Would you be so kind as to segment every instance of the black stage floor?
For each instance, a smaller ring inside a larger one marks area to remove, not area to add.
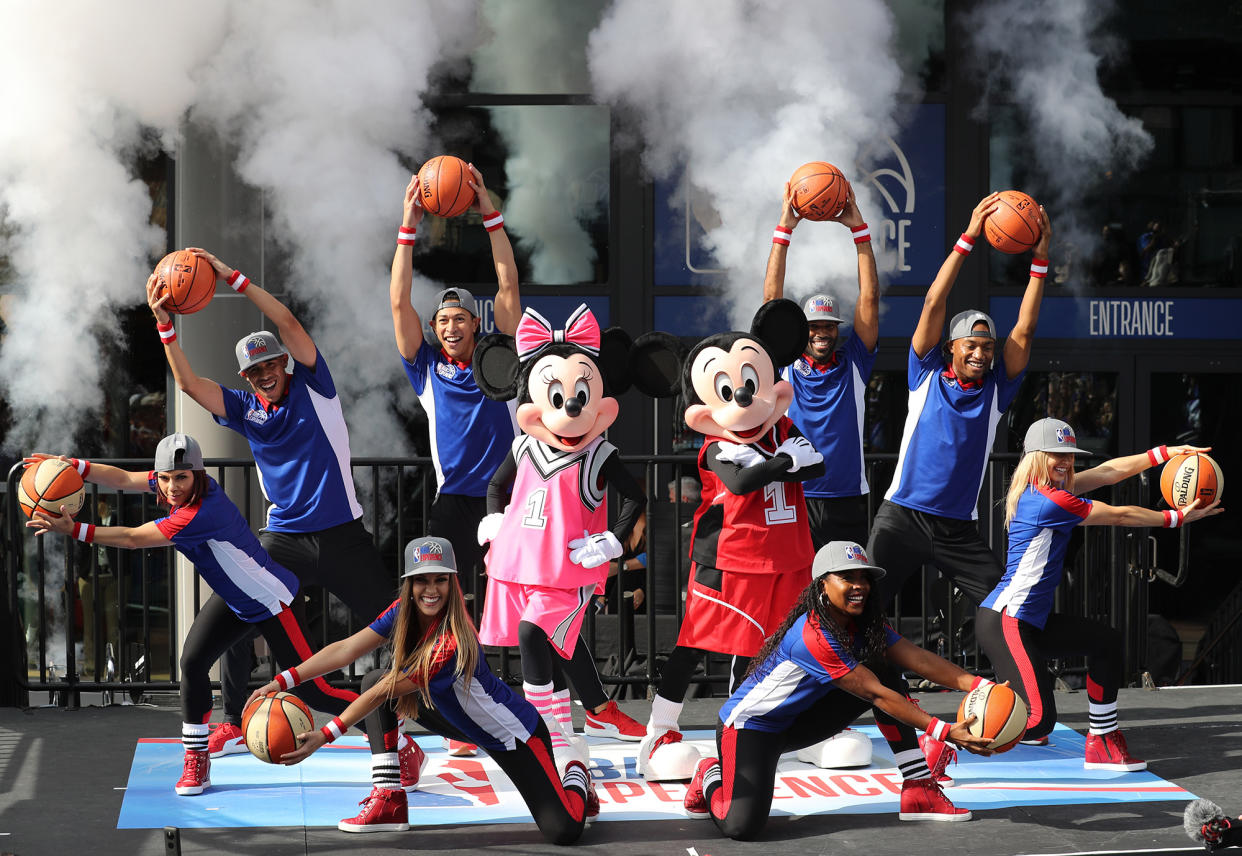
[[[1099,852],[1202,852],[1181,830],[1184,800],[1128,804],[1030,806],[978,811],[968,824],[902,823],[889,813],[772,818],[761,841],[745,843],[720,838],[710,820],[596,823],[575,846],[586,852],[622,856],[645,854],[728,856],[735,854],[940,854],[1081,854]],[[138,738],[178,736],[178,711],[146,706],[86,707],[76,710],[45,707],[0,710],[0,854],[124,854],[128,856],[169,853],[161,830],[116,828]],[[1132,752],[1148,760],[1151,772],[1235,813],[1242,813],[1242,688],[1234,686],[1121,691],[1120,715]],[[410,832],[353,836],[323,827],[180,829],[180,852],[249,854],[410,853],[428,854],[473,852],[535,854],[557,849],[545,843],[532,824],[413,828]],[[1086,694],[1079,692],[1057,695],[1063,723],[1083,733],[1086,727]],[[685,729],[712,727],[720,699],[689,701],[681,723]],[[952,714],[960,694],[922,694],[919,699],[933,715]],[[642,702],[624,702],[624,709],[644,723],[649,708]]]

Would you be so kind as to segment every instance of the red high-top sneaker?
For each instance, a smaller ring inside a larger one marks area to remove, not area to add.
[[[957,808],[944,794],[939,784],[929,777],[925,779],[908,779],[903,782],[900,806],[899,819],[903,821],[929,820],[954,822],[971,820],[971,811]]]
[[[338,824],[338,830],[354,833],[366,833],[390,831],[405,831],[409,830],[407,797],[404,790],[385,790],[373,786],[371,793],[359,803],[363,807],[356,817],[341,820]]]

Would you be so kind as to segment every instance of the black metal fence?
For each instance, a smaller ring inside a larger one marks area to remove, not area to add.
[[[29,691],[55,692],[63,705],[76,705],[80,692],[128,693],[135,701],[145,693],[178,689],[178,610],[174,549],[115,550],[50,536],[36,538],[26,533],[24,517],[13,498],[23,470],[20,464],[8,473],[3,535],[8,644],[0,655],[0,704],[25,705]],[[624,459],[633,470],[642,469],[650,498],[645,536],[646,572],[619,577],[586,618],[584,634],[601,665],[601,675],[617,694],[645,696],[657,682],[660,659],[673,648],[683,609],[682,593],[689,575],[688,528],[696,504],[682,501],[681,477],[697,475],[695,459],[689,454]],[[1059,611],[1099,618],[1122,630],[1127,643],[1126,671],[1129,682],[1137,682],[1147,656],[1148,588],[1161,572],[1153,568],[1146,530],[1080,526],[1082,542],[1057,596]],[[395,580],[403,543],[424,533],[435,486],[430,458],[356,458],[352,463],[366,522]],[[895,626],[908,638],[973,671],[990,671],[973,640],[973,607],[930,566],[907,585],[895,604]],[[159,516],[153,495],[120,494],[88,485],[89,496],[79,519],[97,522],[109,513],[111,525],[136,525]],[[980,529],[986,541],[1004,557],[1003,495],[1016,455],[996,455],[989,464],[981,499]],[[256,489],[254,463],[246,459],[212,459],[207,467],[256,528],[261,525],[264,505]],[[333,597],[310,590],[307,615],[312,641],[321,645],[354,631],[367,616],[354,617]],[[871,517],[876,513],[897,456],[878,453],[867,458]],[[721,692],[728,683],[728,662],[708,656],[695,680],[697,692]],[[517,653],[489,650],[489,660],[505,680],[519,682]],[[1114,489],[1109,502],[1142,502],[1143,486],[1135,479]],[[1083,671],[1082,661],[1055,662],[1053,667],[1067,677]],[[100,461],[138,471],[150,465],[144,460]],[[340,679],[355,686],[359,678],[352,668]],[[199,608],[199,585],[193,586],[192,615]]]

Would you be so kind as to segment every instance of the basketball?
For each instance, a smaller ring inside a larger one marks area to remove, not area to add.
[[[453,217],[464,213],[475,200],[476,195],[469,185],[472,175],[465,161],[455,156],[443,155],[432,158],[423,165],[418,174],[420,199],[423,208],[429,213],[442,217]]]
[[[991,246],[1004,253],[1015,254],[1031,250],[1040,239],[1042,228],[1038,204],[1032,197],[1019,191],[1007,190],[999,194],[999,208],[984,220],[984,233]]]
[[[162,306],[167,312],[178,314],[190,314],[203,309],[215,295],[216,273],[210,262],[188,251],[182,250],[168,254],[160,261],[155,270],[161,292],[168,292],[171,296]]]
[[[1175,456],[1165,464],[1160,477],[1161,491],[1166,502],[1171,508],[1181,508],[1191,503],[1197,498],[1201,500],[1200,507],[1206,506],[1220,498],[1223,491],[1223,472],[1217,462],[1205,453],[1190,452]]]
[[[300,746],[297,735],[314,729],[314,721],[310,710],[303,701],[290,693],[278,692],[260,698],[244,711],[242,728],[247,749],[257,758],[267,763],[279,763],[282,757]]]
[[[64,505],[70,516],[76,515],[84,503],[86,491],[83,479],[71,464],[55,458],[46,458],[26,468],[21,479],[18,494],[20,506],[27,517],[32,517],[36,509],[52,517],[60,517],[60,507]]]
[[[848,183],[842,172],[830,163],[817,161],[805,164],[797,169],[790,179],[793,206],[799,215],[808,220],[817,221],[827,220],[840,214],[848,200]]]
[[[972,715],[977,718],[967,728],[973,736],[990,739],[989,748],[998,753],[1006,751],[1014,746],[1025,733],[1028,711],[1025,702],[1010,687],[999,684],[981,685],[967,694],[958,708],[958,721],[964,720]]]

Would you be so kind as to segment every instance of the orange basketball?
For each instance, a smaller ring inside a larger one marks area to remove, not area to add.
[[[968,693],[960,704],[958,711],[958,721],[973,715],[977,718],[967,728],[973,736],[990,739],[989,748],[998,753],[1006,751],[1014,746],[1025,733],[1028,711],[1025,702],[1010,687],[999,684],[985,684]]]
[[[159,283],[160,290],[169,292],[172,296],[162,306],[167,312],[178,314],[190,314],[203,309],[214,296],[216,283],[216,272],[207,260],[185,250],[169,253],[160,261],[155,270]]]
[[[1166,502],[1171,508],[1182,508],[1197,499],[1201,500],[1200,507],[1206,506],[1220,498],[1223,492],[1223,469],[1208,454],[1191,452],[1175,456],[1164,465],[1160,480],[1161,491]]]
[[[307,705],[300,699],[290,693],[276,692],[258,699],[243,714],[243,733],[247,748],[258,759],[267,763],[279,763],[282,757],[300,746],[297,735],[314,729],[314,719]]]
[[[983,225],[985,235],[992,246],[1002,252],[1009,254],[1015,254],[1030,250],[1040,239],[1042,228],[1038,204],[1032,197],[1019,191],[1007,190],[1000,193],[999,206],[995,212],[986,218]]]
[[[822,221],[839,215],[847,202],[849,185],[842,172],[830,163],[817,161],[804,164],[795,171],[790,180],[793,206],[800,216],[813,221]]]
[[[421,204],[426,211],[439,217],[453,217],[464,213],[475,200],[475,193],[468,183],[472,178],[468,165],[460,158],[449,155],[433,157],[423,165],[418,174]]]
[[[60,507],[64,505],[70,516],[76,515],[84,503],[86,490],[83,479],[71,464],[55,458],[46,458],[26,468],[21,479],[18,492],[19,504],[27,517],[32,517],[36,509],[52,517],[60,517]]]

